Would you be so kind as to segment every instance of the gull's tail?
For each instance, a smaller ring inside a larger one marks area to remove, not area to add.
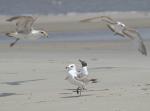
[[[93,83],[97,83],[99,81],[95,78],[93,78],[89,80]]]

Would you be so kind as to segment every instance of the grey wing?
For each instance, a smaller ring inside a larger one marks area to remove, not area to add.
[[[91,22],[93,20],[98,20],[96,19],[102,20],[109,23],[114,24],[117,22],[110,17],[106,16],[96,16],[98,17],[93,17],[81,20],[79,21],[82,22]]]
[[[115,30],[114,26],[107,24],[107,27],[113,32],[115,32]]]
[[[77,71],[77,76],[80,78],[82,75],[82,71],[83,70],[79,69]]]
[[[115,33],[115,35],[120,35],[121,37],[125,37],[125,36],[122,32],[123,28],[119,26],[116,24],[107,24],[107,26],[111,31]]]
[[[85,87],[85,83],[77,79],[77,77],[73,78],[74,79],[70,78],[68,79],[72,84],[76,85],[81,88],[84,89]]]
[[[77,69],[77,76],[80,78],[86,75],[84,73],[83,70],[84,69]]]
[[[79,21],[81,22],[91,22],[93,20],[100,19],[102,17],[90,17],[92,18],[89,18],[85,19]]]
[[[32,26],[34,22],[36,19],[35,19],[31,16],[14,16],[16,17],[12,17],[6,20],[10,22],[12,21],[16,21],[16,29],[18,33],[22,33],[27,34],[31,32],[32,28]]]
[[[138,51],[142,53],[143,55],[147,55],[147,53],[146,46],[145,46],[142,38],[140,34],[139,35],[139,31],[138,33],[135,29],[129,28],[125,28],[123,31],[123,32],[125,35],[133,40],[135,40],[136,44],[137,42],[138,47]]]
[[[75,79],[82,82],[86,84],[91,80],[87,78],[89,77],[88,76],[84,76],[82,77],[78,78],[80,77],[75,77]]]
[[[113,24],[117,24],[117,21],[108,16],[101,16],[101,20],[105,21],[106,23]]]
[[[77,75],[80,79],[81,78],[87,75],[88,75],[88,71],[83,69],[78,69],[77,72],[78,72]]]

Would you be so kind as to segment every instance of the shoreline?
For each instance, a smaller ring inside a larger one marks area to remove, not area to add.
[[[121,21],[128,25],[128,26],[138,28],[150,28],[149,19],[150,21],[150,12],[136,12],[132,11],[134,12],[108,12],[90,13],[73,13],[61,15],[32,15],[39,18],[36,21],[34,26],[38,29],[43,29],[49,32],[59,32],[76,31],[81,31],[96,30],[105,29],[106,27],[107,26],[103,23],[99,22],[87,23],[82,23],[78,21],[88,18],[98,16],[110,16],[113,18]],[[12,16],[9,16],[1,15],[0,18],[1,19],[0,24],[0,33],[5,33],[9,31],[14,31],[15,27],[15,23],[11,23],[4,21],[8,18]]]

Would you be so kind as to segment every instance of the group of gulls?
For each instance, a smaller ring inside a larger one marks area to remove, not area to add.
[[[48,33],[42,30],[36,30],[32,27],[37,18],[35,18],[31,16],[16,16],[8,19],[5,21],[11,22],[15,21],[16,23],[16,32],[14,32],[6,33],[7,36],[11,37],[15,37],[16,39],[15,41],[10,44],[10,47],[14,46],[17,42],[18,40],[23,39],[37,39],[43,37],[48,37]],[[138,51],[142,53],[143,55],[147,55],[147,51],[142,38],[139,32],[135,29],[127,26],[121,22],[119,21],[117,21],[107,16],[101,16],[99,17],[94,17],[85,19],[80,21],[81,22],[91,22],[93,20],[99,19],[105,23],[106,23],[107,27],[113,32],[114,32],[114,35],[118,35],[122,37],[128,37],[133,40],[136,41],[138,49]]]
[[[122,37],[127,37],[133,40],[137,43],[138,47],[138,51],[142,54],[146,56],[147,55],[147,51],[142,38],[139,32],[135,29],[127,26],[123,23],[119,21],[117,21],[107,16],[102,16],[98,17],[95,17],[84,19],[78,22],[86,23],[84,22],[91,22],[94,20],[99,19],[106,24],[106,26],[115,34],[113,35],[118,35]],[[31,16],[16,16],[8,19],[5,21],[11,22],[15,21],[16,23],[16,32],[14,32],[6,33],[7,36],[11,37],[15,37],[15,41],[10,44],[10,47],[14,46],[20,39],[37,39],[42,37],[46,37],[47,39],[48,35],[47,32],[46,32],[42,30],[35,30],[33,27],[33,25],[37,18],[35,18]],[[66,67],[68,74],[68,75],[65,79],[69,81],[72,84],[77,86],[76,92],[80,95],[83,90],[86,90],[86,86],[88,82],[96,83],[97,81],[97,79],[92,79],[88,77],[87,63],[85,61],[81,60],[79,60],[80,64],[81,62],[82,68],[79,70],[78,71],[75,64],[70,64]]]

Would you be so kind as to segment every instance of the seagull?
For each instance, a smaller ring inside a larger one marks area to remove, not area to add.
[[[32,28],[34,27],[32,27],[34,22],[35,22],[37,18],[33,18],[32,16],[16,16],[12,17],[6,20],[6,21],[11,22],[15,21],[16,23],[16,32],[12,32],[8,33],[5,34],[9,37],[15,37],[16,39],[15,41],[10,44],[10,47],[14,46],[17,42],[18,41],[21,39],[37,39],[41,37],[48,37],[48,35],[45,31],[41,30],[36,30]]]
[[[111,18],[112,17],[104,16],[98,16],[100,17],[95,17],[82,20],[79,22],[89,22],[93,20],[99,19],[104,22],[105,22],[107,26],[114,34],[114,35],[118,35],[122,37],[127,37],[133,40],[137,43],[138,51],[142,54],[146,56],[147,54],[146,46],[145,46],[142,38],[139,32],[135,29],[127,26],[123,23],[119,21],[117,21]]]
[[[82,90],[86,90],[86,86],[88,82],[89,83],[91,81],[93,82],[91,83],[96,83],[97,81],[97,79],[90,79],[88,78],[87,63],[81,60],[78,60],[81,62],[82,66],[82,70],[78,71],[76,68],[76,65],[74,64],[70,64],[66,67],[68,74],[66,78],[64,79],[67,80],[72,84],[78,87],[76,91],[78,95],[79,93],[81,97],[81,92]]]

